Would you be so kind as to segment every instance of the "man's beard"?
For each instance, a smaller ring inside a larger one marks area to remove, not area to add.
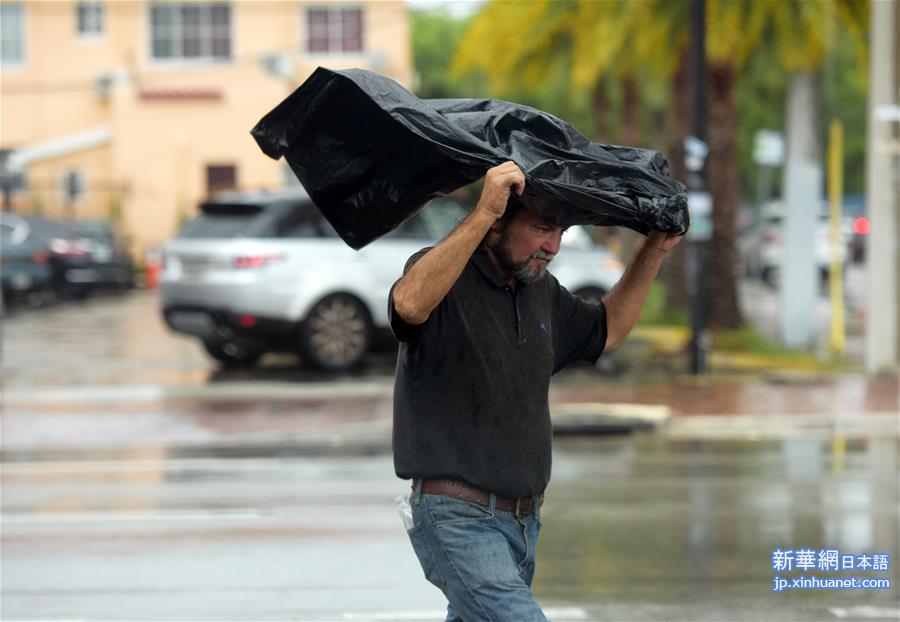
[[[556,256],[539,250],[532,254],[522,262],[514,262],[511,256],[509,246],[509,237],[505,231],[502,233],[499,241],[493,249],[495,255],[502,266],[519,281],[526,284],[532,284],[538,281],[544,277],[546,273],[546,269],[552,259]],[[533,259],[546,259],[546,263],[541,263],[539,268],[535,269],[531,269],[529,265]]]

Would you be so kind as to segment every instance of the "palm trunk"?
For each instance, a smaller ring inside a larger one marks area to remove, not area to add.
[[[734,98],[735,70],[730,63],[709,66],[708,85],[709,117],[708,142],[710,150],[707,160],[707,180],[713,203],[713,235],[711,240],[706,273],[706,303],[709,328],[733,329],[740,327],[743,322],[738,301],[736,270],[736,218],[739,199],[739,175],[738,168],[736,108]]]
[[[595,140],[600,143],[610,143],[614,141],[610,119],[610,101],[607,81],[602,76],[598,79],[591,95],[591,103],[594,126],[594,132]],[[605,246],[617,256],[622,257],[622,250],[621,237],[618,233],[619,229],[615,227],[592,227],[591,232],[594,239]]]
[[[639,116],[640,92],[638,83],[634,75],[627,75],[621,78],[622,100],[621,132],[619,138],[619,144],[634,147],[640,146],[640,121]],[[640,234],[625,228],[617,228],[616,235],[617,251],[620,257],[627,260],[632,257],[643,238]]]
[[[688,184],[688,172],[685,165],[684,138],[690,135],[691,111],[689,58],[686,47],[681,53],[676,71],[672,78],[668,109],[669,143],[667,156],[672,176],[683,183]],[[690,290],[687,282],[688,266],[688,244],[683,243],[675,247],[663,264],[660,277],[665,289],[665,305],[668,310],[681,311],[687,310]]]
[[[633,75],[629,75],[622,78],[622,90],[623,94],[622,107],[622,123],[621,144],[635,147],[639,146],[640,138],[640,124],[639,117],[640,93],[638,84],[636,79]]]
[[[594,87],[591,96],[591,108],[594,126],[594,136],[596,141],[602,143],[606,143],[610,142],[610,130],[609,99],[605,80],[601,76]]]

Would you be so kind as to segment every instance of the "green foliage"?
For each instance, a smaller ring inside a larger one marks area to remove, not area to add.
[[[820,141],[823,151],[827,150],[827,132],[830,121],[836,117],[845,123],[845,194],[861,194],[864,188],[865,143],[866,139],[866,78],[863,67],[859,62],[859,45],[849,33],[840,31],[832,51],[825,56],[821,77],[823,100],[821,114]],[[780,66],[770,33],[742,70],[737,83],[736,101],[738,112],[738,157],[743,195],[749,203],[755,201],[760,169],[752,160],[754,134],[761,129],[785,131],[784,122],[785,105],[789,76]],[[782,187],[780,179],[783,172],[782,168],[775,170],[771,188],[776,190]]]
[[[573,94],[570,93],[569,70],[562,65],[537,89],[527,89],[522,82],[517,82],[504,91],[492,88],[482,70],[474,69],[457,75],[451,72],[451,62],[463,35],[470,26],[472,19],[455,18],[447,12],[421,11],[412,11],[413,41],[413,60],[418,79],[416,94],[423,98],[455,98],[462,97],[481,98],[498,97],[540,109],[563,118],[587,136],[593,135],[593,123],[591,117],[589,93]]]
[[[689,323],[689,318],[687,312],[683,310],[674,310],[666,308],[664,287],[661,282],[655,281],[651,286],[643,308],[637,322],[637,325],[654,325],[687,326]]]
[[[866,66],[859,62],[860,45],[852,38],[845,33],[842,34],[833,54],[826,59],[822,77],[823,99],[823,121],[821,130],[821,143],[827,154],[829,124],[832,119],[841,119],[845,125],[844,133],[844,188],[845,194],[863,194],[865,186],[865,165],[867,126],[866,110],[867,92]]]
[[[738,78],[735,97],[738,116],[738,161],[741,180],[742,194],[747,202],[755,202],[757,198],[757,185],[761,169],[753,162],[754,135],[759,130],[767,130],[784,131],[784,116],[788,76],[777,68],[777,60],[773,49],[765,45],[750,58],[748,63]],[[770,189],[782,188],[780,178],[783,169],[779,168],[774,171]],[[760,197],[764,201],[771,197]]]
[[[486,91],[483,84],[483,78],[479,75],[472,75],[459,79],[453,78],[450,74],[450,63],[454,52],[471,19],[460,19],[442,11],[411,11],[412,27],[413,60],[418,79],[416,92],[419,97],[432,98],[483,97]]]
[[[714,334],[713,341],[714,349],[721,351],[762,354],[784,358],[806,359],[811,357],[808,353],[796,351],[776,343],[761,335],[752,327],[746,326],[739,329],[718,331]]]
[[[618,75],[635,75],[640,86],[640,145],[665,150],[665,111],[670,95],[666,81],[680,48],[686,45],[687,3],[615,0],[609,2],[538,0],[528,2],[508,0],[489,2],[472,18],[458,19],[445,12],[412,11],[414,65],[420,80],[416,93],[422,97],[499,97],[538,108],[563,118],[589,137],[597,136],[592,108],[592,89],[602,89],[611,131],[602,140],[618,143],[624,104]],[[758,129],[784,130],[784,107],[789,76],[787,70],[801,62],[805,53],[822,71],[823,104],[821,129],[823,150],[827,147],[826,131],[832,117],[845,121],[845,193],[861,193],[864,185],[865,119],[865,84],[864,41],[868,7],[866,0],[792,0],[784,2],[708,2],[709,53],[732,58],[740,66],[735,97],[738,110],[738,163],[743,195],[748,203],[756,199],[759,168],[752,162],[753,138]],[[776,169],[771,188],[781,188],[780,171]]]

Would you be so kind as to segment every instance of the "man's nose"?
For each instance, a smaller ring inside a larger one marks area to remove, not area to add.
[[[555,255],[559,252],[561,240],[562,232],[553,232],[547,235],[542,246],[542,251]]]

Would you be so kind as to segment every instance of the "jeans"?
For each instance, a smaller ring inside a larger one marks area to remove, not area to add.
[[[407,533],[427,579],[441,590],[449,601],[445,622],[526,622],[547,620],[530,591],[535,569],[535,549],[541,527],[539,509],[528,516],[519,517],[495,508],[496,495],[491,495],[489,507],[441,495],[422,494],[417,487],[410,500],[414,525]]]

